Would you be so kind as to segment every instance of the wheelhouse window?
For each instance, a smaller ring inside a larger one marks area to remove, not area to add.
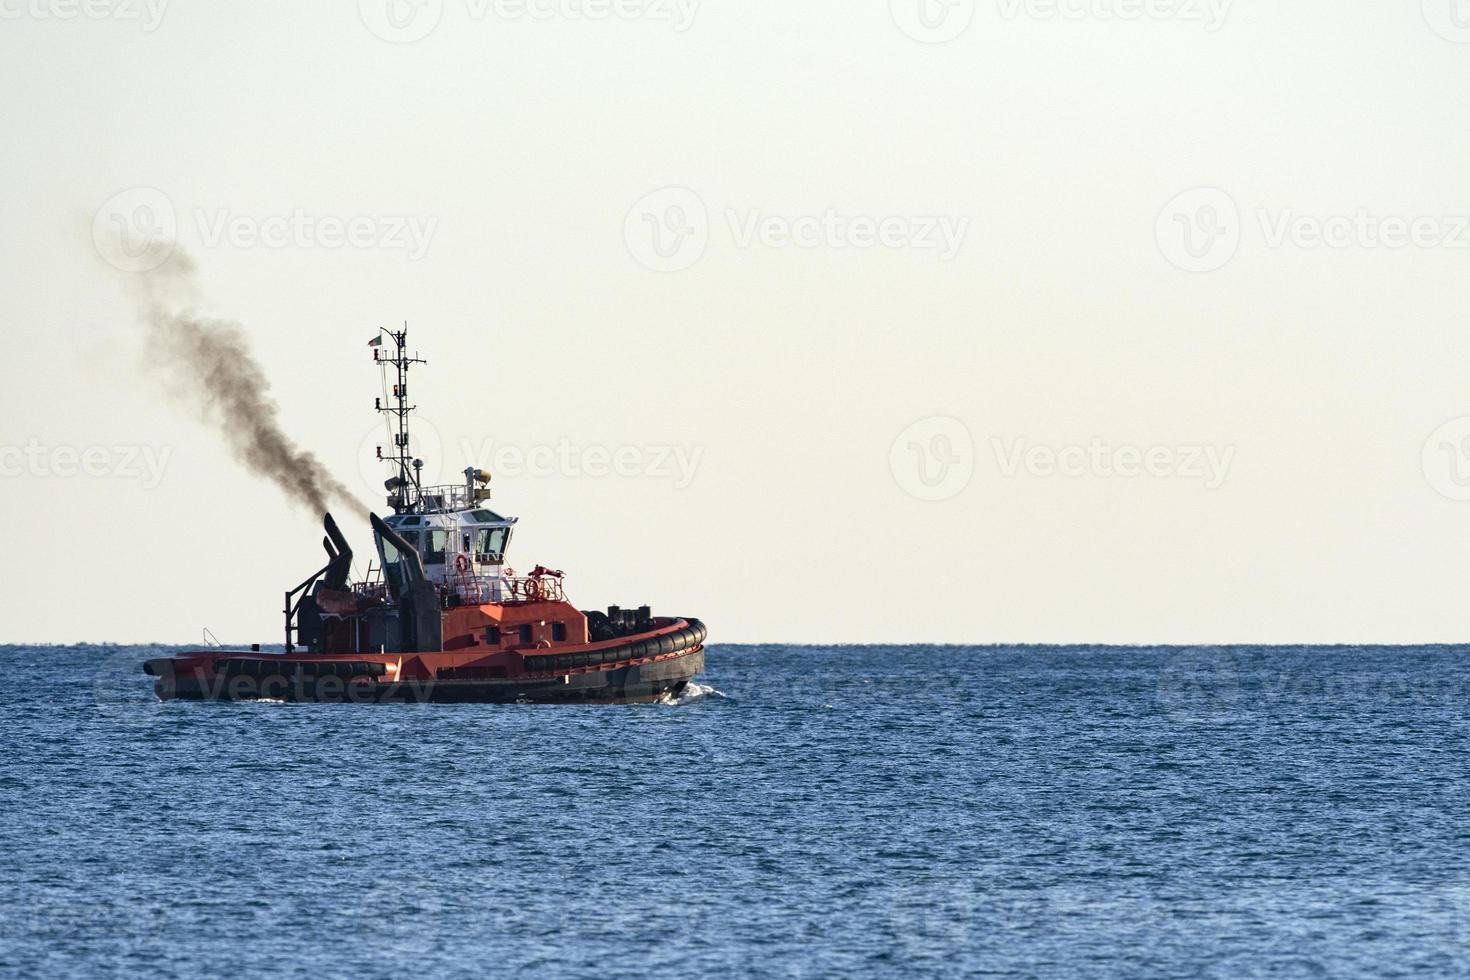
[[[448,531],[441,529],[427,529],[424,534],[422,554],[425,564],[444,564],[448,542]]]
[[[386,538],[379,537],[378,542],[383,560],[385,565],[391,565],[399,563],[403,558],[402,554],[394,544]],[[403,531],[398,533],[410,547],[417,551],[419,531]]]
[[[382,559],[384,576],[387,583],[394,588],[400,587],[403,583],[405,575],[402,563],[404,556],[394,544],[386,538],[378,536],[377,541]]]
[[[502,562],[510,530],[502,528],[481,528],[476,531],[475,551],[477,560],[482,563],[498,564]]]

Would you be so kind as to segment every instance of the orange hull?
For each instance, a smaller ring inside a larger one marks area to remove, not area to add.
[[[441,652],[314,653],[268,654],[209,650],[147,661],[145,671],[156,678],[156,692],[163,699],[266,700],[354,703],[451,702],[647,701],[677,695],[703,667],[706,629],[698,620],[658,619],[648,631],[599,642],[533,640],[530,645],[494,646],[467,643]],[[557,605],[540,602],[522,607],[486,606],[447,611],[445,619],[459,612],[467,622],[483,616],[500,625],[484,629],[502,630],[516,623],[527,608]],[[509,609],[518,610],[512,618],[495,615]]]

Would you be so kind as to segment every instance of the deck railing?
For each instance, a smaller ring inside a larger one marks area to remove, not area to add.
[[[444,581],[436,584],[440,594],[446,597],[453,596],[462,604],[501,603],[541,601],[565,601],[565,593],[561,579],[554,576],[496,576],[467,574],[452,574]],[[360,599],[385,603],[391,598],[386,582],[379,577],[351,584],[350,588],[353,595]]]
[[[456,511],[476,508],[491,497],[488,489],[472,489],[462,484],[457,485],[445,485],[422,488],[420,499],[426,512],[443,511]]]
[[[549,576],[498,576],[457,575],[449,578],[442,587],[446,593],[457,596],[461,602],[469,604],[541,601],[566,601],[561,579]]]
[[[565,595],[561,578],[553,576],[512,576],[502,580],[506,585],[512,601],[565,601]]]

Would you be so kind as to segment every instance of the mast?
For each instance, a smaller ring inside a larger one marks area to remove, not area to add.
[[[382,446],[378,447],[378,458],[396,464],[397,475],[386,481],[385,488],[391,492],[387,502],[397,514],[413,513],[421,505],[422,489],[420,482],[421,460],[413,458],[408,421],[409,414],[417,409],[408,402],[408,373],[411,365],[428,363],[424,359],[408,355],[406,348],[407,321],[401,331],[380,330],[380,337],[385,332],[394,342],[393,357],[384,356],[380,345],[374,348],[374,361],[394,366],[396,380],[386,405],[381,397],[375,400],[375,408],[386,417],[394,443],[392,456],[384,457]]]

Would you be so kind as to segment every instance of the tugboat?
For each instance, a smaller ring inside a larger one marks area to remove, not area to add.
[[[678,696],[703,669],[706,627],[695,618],[654,616],[648,605],[581,612],[566,599],[564,572],[539,565],[519,576],[504,561],[517,521],[490,508],[489,473],[470,466],[461,485],[422,486],[423,461],[413,457],[409,430],[408,371],[425,360],[407,353],[405,329],[381,332],[371,344],[375,363],[396,371],[396,382],[374,406],[387,418],[394,446],[376,453],[393,473],[385,484],[392,516],[369,515],[377,554],[364,581],[350,582],[353,552],[330,513],[324,515],[326,565],[285,594],[285,654],[210,649],[145,662],[161,699],[273,700],[341,703],[468,702],[513,703],[597,702],[612,703],[647,702]],[[384,335],[393,341],[392,357],[383,352]]]

